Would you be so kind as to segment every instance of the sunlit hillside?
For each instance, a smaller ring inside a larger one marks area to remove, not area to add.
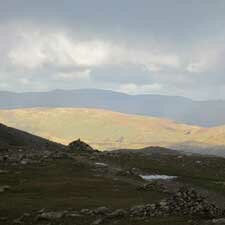
[[[208,128],[204,128],[177,123],[171,120],[124,114],[105,110],[78,108],[33,108],[31,109],[0,110],[0,122],[1,122],[9,126],[15,127],[52,140],[66,144],[75,139],[81,138],[93,146],[102,150],[106,150],[120,148],[136,148],[149,146],[153,145],[164,146],[168,147],[185,143],[197,143],[201,145],[225,145],[225,127]]]

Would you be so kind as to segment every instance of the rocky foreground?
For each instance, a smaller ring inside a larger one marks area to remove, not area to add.
[[[9,225],[13,224],[24,225],[34,224],[39,225],[54,225],[58,224],[69,225],[89,225],[108,224],[128,225],[136,224],[140,225],[163,224],[183,225],[190,224],[225,224],[225,193],[224,189],[225,171],[225,158],[205,157],[197,155],[183,155],[177,152],[161,148],[151,148],[136,152],[127,151],[99,152],[80,140],[75,141],[66,146],[61,145],[44,140],[26,133],[18,134],[19,130],[10,130],[3,126],[0,146],[0,224]],[[148,181],[141,178],[142,174],[163,174],[174,175],[178,179]]]
[[[75,222],[77,218],[81,219],[82,218],[86,220],[93,220],[92,225],[104,224],[113,220],[115,221],[130,217],[134,219],[134,218],[138,218],[140,220],[145,220],[154,217],[184,216],[189,216],[187,217],[193,218],[197,217],[203,219],[213,219],[205,221],[205,223],[210,224],[220,224],[225,221],[225,219],[221,219],[222,216],[225,216],[225,212],[214,205],[210,203],[200,196],[193,190],[189,190],[183,188],[169,198],[154,204],[150,204],[134,206],[130,208],[126,209],[117,209],[113,210],[105,206],[103,206],[93,209],[89,209],[85,208],[78,211],[75,211],[71,209],[62,211],[50,211],[43,209],[39,211],[30,213],[25,213],[20,217],[12,221],[13,224],[33,224],[41,222],[56,222],[62,221],[66,222],[68,218],[73,218]],[[1,218],[2,221],[7,220],[7,218]],[[193,222],[190,218],[189,223]]]

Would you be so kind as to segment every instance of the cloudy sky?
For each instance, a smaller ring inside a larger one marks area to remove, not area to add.
[[[57,89],[94,88],[108,89],[133,94],[160,94],[185,96],[195,99],[225,99],[225,0],[109,0],[92,0],[0,0],[0,90],[21,91],[37,91]]]

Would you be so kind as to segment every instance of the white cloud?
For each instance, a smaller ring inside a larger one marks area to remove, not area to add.
[[[200,73],[209,72],[212,67],[213,66],[211,61],[209,59],[209,61],[205,58],[201,58],[200,60],[196,60],[187,64],[186,71],[190,73]]]
[[[162,90],[163,86],[160,84],[156,83],[143,85],[139,85],[132,83],[129,83],[121,85],[118,91],[129,94],[143,94],[152,93],[156,93]]]
[[[198,42],[189,44],[180,51],[179,47],[165,43],[156,42],[152,43],[148,40],[150,42],[141,43],[141,41],[134,43],[130,40],[115,41],[109,38],[100,38],[94,34],[89,38],[79,35],[74,31],[69,33],[60,28],[53,30],[48,27],[42,27],[26,25],[17,27],[13,24],[0,27],[0,34],[1,38],[0,47],[0,59],[1,63],[0,74],[0,88],[15,90],[19,86],[24,90],[37,90],[59,88],[79,88],[87,87],[111,89],[133,94],[158,93],[174,94],[192,96],[202,96],[202,90],[208,93],[210,85],[212,96],[218,89],[218,85],[222,85],[225,68],[223,60],[225,56],[224,40],[217,41],[213,41],[206,43]],[[114,76],[116,79],[109,79],[108,76]],[[216,87],[212,86],[213,81]],[[99,76],[95,75],[99,72]]]
[[[9,59],[12,65],[16,66],[19,69],[36,69],[51,65],[57,65],[62,67],[75,66],[85,67],[90,66],[97,66],[103,64],[107,60],[108,50],[107,46],[104,45],[104,43],[99,41],[81,42],[74,40],[70,40],[68,37],[61,33],[55,33],[29,32],[20,34],[19,36],[17,46],[13,46],[10,50],[8,54]]]
[[[44,48],[45,49],[43,45],[40,41],[36,41],[34,37],[21,34],[21,36],[18,41],[18,45],[14,47],[14,46],[10,49],[8,53],[8,57],[12,65],[19,69],[31,70],[40,67],[48,60],[47,56],[44,52]]]
[[[191,55],[190,60],[186,67],[186,71],[190,73],[203,73],[219,71],[221,68],[224,69],[224,64],[223,60],[225,55],[225,45],[224,47],[225,40],[219,40],[217,41],[210,41],[212,42],[207,41],[200,43],[197,47],[193,47],[191,50]]]
[[[77,80],[83,79],[81,80],[85,79],[84,80],[90,79],[90,75],[91,71],[90,69],[84,69],[86,70],[71,72],[61,72],[55,75],[53,75],[53,79],[56,80],[75,80],[79,79]]]
[[[24,78],[19,78],[19,82],[23,85],[29,85],[30,84],[30,80],[27,78],[22,77]]]
[[[179,67],[179,59],[176,55],[162,52],[162,50],[153,48],[145,49],[135,48],[129,45],[124,45],[110,41],[102,40],[95,40],[95,39],[86,41],[77,39],[67,35],[62,32],[53,32],[29,29],[21,31],[14,31],[17,32],[14,43],[8,50],[7,54],[10,64],[18,70],[33,70],[51,66],[63,67],[81,67],[88,68],[97,67],[105,65],[130,65],[128,64],[137,65],[143,67],[150,71],[159,71],[166,67],[176,68]]]
[[[10,87],[9,83],[1,81],[0,82],[0,88],[4,90],[11,88]]]

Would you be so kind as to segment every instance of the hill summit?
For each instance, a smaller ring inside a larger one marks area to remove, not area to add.
[[[133,115],[125,114],[106,110],[83,108],[30,108],[28,109],[4,110],[0,110],[0,122],[48,139],[53,141],[67,145],[72,141],[79,138],[83,141],[91,145],[94,149],[107,150],[130,148],[134,149],[152,146],[158,146],[176,149],[192,150],[196,152],[197,150],[207,152],[204,150],[215,152],[218,148],[218,154],[222,154],[225,144],[225,126],[210,128],[206,128],[182,124],[166,119]]]
[[[49,149],[57,149],[63,146],[59,144],[37,136],[14,128],[12,128],[0,123],[0,147],[5,147],[9,146],[18,147],[26,147],[31,148],[36,150]]]
[[[94,150],[91,146],[84,142],[79,139],[78,139],[74,141],[69,144],[68,146],[70,150],[78,152],[89,153],[95,152],[97,150]]]

